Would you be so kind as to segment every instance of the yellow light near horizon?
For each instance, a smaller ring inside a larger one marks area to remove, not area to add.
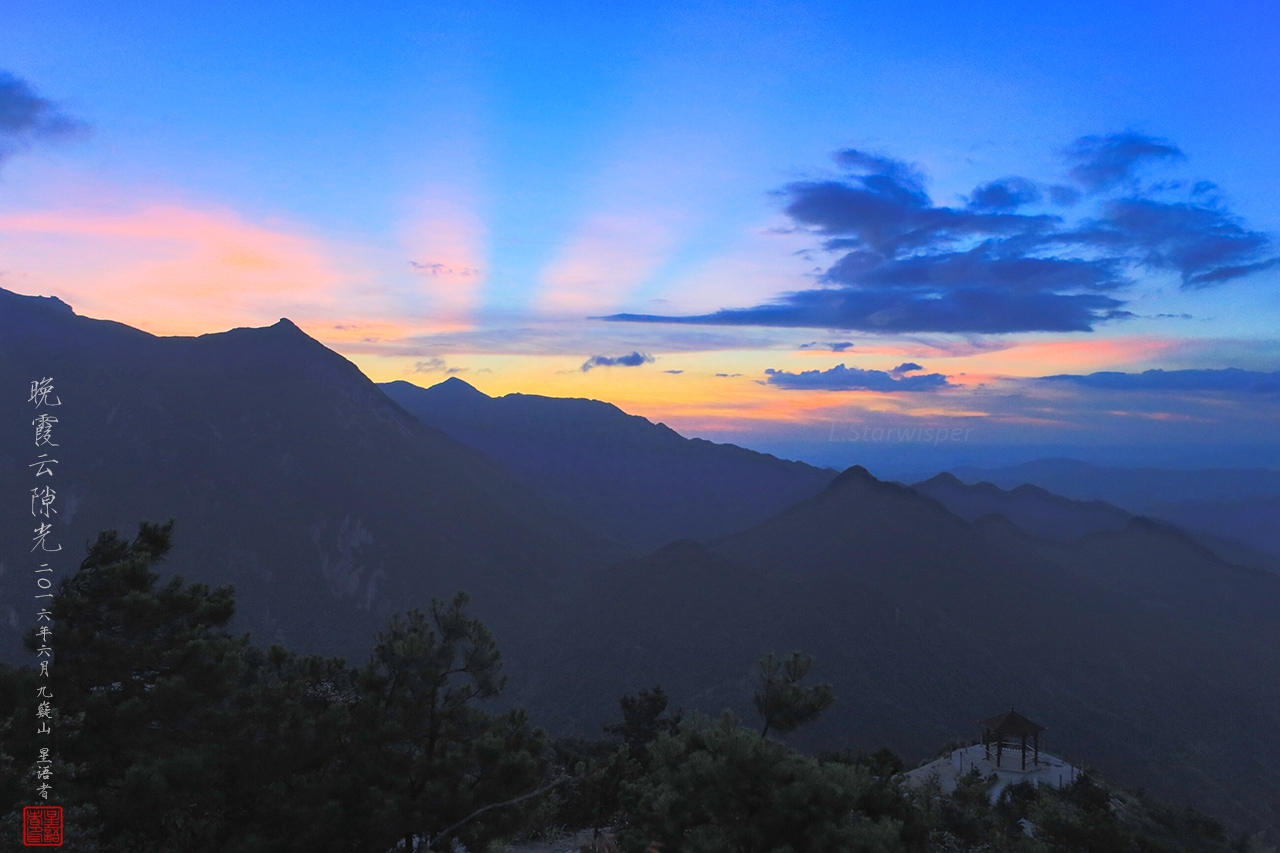
[[[740,351],[689,352],[659,356],[654,362],[632,367],[614,366],[582,370],[582,359],[555,355],[462,355],[430,361],[410,357],[355,353],[348,356],[375,381],[405,380],[426,388],[455,375],[491,397],[514,393],[597,399],[608,402],[629,413],[667,424],[685,433],[757,431],[770,426],[827,425],[870,413],[909,418],[973,418],[987,416],[969,403],[950,410],[932,394],[909,394],[872,391],[839,391],[783,389],[766,383],[765,366],[786,365],[793,354],[788,352],[746,350]],[[430,365],[428,370],[414,369],[417,364]]]

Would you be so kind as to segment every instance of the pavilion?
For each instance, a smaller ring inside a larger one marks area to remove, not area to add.
[[[987,761],[991,760],[992,745],[995,747],[995,766],[1001,769],[1003,754],[1006,749],[1019,749],[1021,754],[1021,770],[1027,770],[1027,757],[1028,737],[1033,739],[1033,765],[1040,765],[1039,734],[1046,729],[1018,712],[1011,706],[1009,711],[982,721],[983,733],[982,743]]]

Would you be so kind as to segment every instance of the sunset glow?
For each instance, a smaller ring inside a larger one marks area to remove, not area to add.
[[[886,11],[872,23],[843,8],[787,3],[767,14],[661,7],[641,26],[620,9],[597,9],[570,29],[549,26],[539,8],[381,10],[357,21],[330,8],[301,30],[279,9],[244,31],[235,4],[210,11],[202,27],[181,26],[173,11],[111,19],[134,49],[97,27],[92,38],[57,7],[33,8],[0,31],[13,91],[58,120],[0,131],[0,287],[61,298],[80,312],[164,335],[201,335],[288,318],[378,381],[464,379],[485,392],[594,397],[693,434],[759,443],[813,440],[824,424],[891,418],[987,424],[1005,440],[1055,445],[1089,432],[1101,443],[1133,440],[1117,422],[1144,421],[1188,441],[1196,425],[1243,423],[1252,442],[1257,405],[1271,412],[1275,400],[1213,389],[1213,372],[1181,397],[1155,380],[1131,406],[1066,374],[1280,369],[1275,150],[1280,119],[1263,109],[1278,74],[1274,54],[1247,37],[1249,21],[1126,7],[1065,29],[1044,9]],[[1033,33],[1043,52],[981,49],[1028,42],[1012,33]],[[1140,44],[1119,36],[1158,22],[1162,36]]]

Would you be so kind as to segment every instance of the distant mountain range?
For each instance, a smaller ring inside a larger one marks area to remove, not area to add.
[[[178,519],[167,571],[206,583],[237,585],[238,625],[256,641],[363,660],[386,616],[466,588],[501,645],[513,681],[508,695],[552,731],[596,736],[617,713],[618,695],[661,683],[679,706],[748,713],[756,658],[799,648],[815,657],[813,679],[832,682],[838,701],[815,726],[791,737],[806,748],[893,748],[915,761],[947,738],[977,736],[976,721],[1012,705],[1047,727],[1045,748],[1167,797],[1197,804],[1238,827],[1280,828],[1280,636],[1280,577],[1229,564],[1174,527],[1032,488],[972,487],[944,476],[912,488],[878,480],[857,466],[840,475],[723,445],[692,441],[602,403],[511,395],[491,399],[457,381],[430,389],[375,386],[351,364],[288,323],[192,338],[160,338],[111,322],[82,318],[60,301],[0,292],[0,488],[13,509],[0,519],[0,636],[7,658],[23,662],[16,639],[31,623],[29,465],[33,452],[27,391],[32,378],[52,375],[64,405],[57,413],[59,572],[73,571],[86,539],[111,526],[131,535],[139,520]],[[422,422],[388,395],[429,400],[439,424],[476,425],[468,444]],[[487,441],[494,455],[528,453],[524,465],[477,451]],[[648,553],[635,546],[681,536]]]
[[[380,385],[387,395],[427,424],[487,454],[549,503],[628,545],[646,551],[685,538],[706,541],[763,521],[781,510],[822,490],[839,473],[733,446],[684,437],[662,424],[655,424],[600,401],[515,394],[491,398],[460,379],[452,377],[427,389],[400,380]]]
[[[914,489],[936,500],[959,517],[972,522],[992,514],[1001,514],[1026,533],[1057,542],[1070,542],[1092,533],[1125,529],[1133,519],[1133,514],[1103,501],[1079,501],[1063,497],[1033,485],[1023,484],[1008,491],[988,482],[966,484],[952,474],[944,472],[928,480],[913,485]]]
[[[401,380],[380,385],[387,394],[423,422],[492,457],[550,505],[643,552],[680,539],[711,540],[748,527],[821,490],[838,472],[726,445],[682,437],[672,430],[599,401],[515,394],[492,398],[455,376],[426,389]],[[1136,515],[1148,515],[1175,523],[1228,562],[1280,573],[1280,473],[1270,471],[1126,469],[1100,467],[1073,460],[1043,460],[1004,470],[956,469],[915,486],[969,522],[991,513],[1002,513],[1027,533],[1065,542],[1093,532],[1122,529]]]
[[[612,697],[623,687],[662,683],[678,704],[703,708],[730,706],[748,716],[753,653],[799,649],[815,654],[813,678],[833,683],[838,702],[816,726],[793,737],[798,745],[832,748],[888,744],[914,760],[948,737],[977,737],[976,719],[1011,704],[1048,728],[1045,748],[1100,769],[1111,778],[1205,807],[1236,825],[1280,827],[1280,771],[1269,757],[1280,754],[1280,577],[1227,564],[1176,529],[1142,519],[1066,542],[1032,536],[999,514],[970,524],[916,489],[877,480],[861,468],[852,468],[819,494],[750,529],[711,543],[677,542],[584,583],[557,635],[556,659],[529,702],[562,727],[576,723],[586,733],[612,712]]]
[[[1105,501],[1128,512],[1169,521],[1184,529],[1229,561],[1280,572],[1280,472],[1267,469],[1172,469],[1104,467],[1070,459],[1045,459],[1001,469],[955,468],[949,472],[964,483],[989,483],[1009,490],[1028,483],[1062,496],[1084,501]]]
[[[949,471],[965,482],[986,481],[1005,488],[1031,483],[1063,496],[1079,500],[1101,499],[1138,513],[1146,513],[1169,502],[1199,501],[1220,502],[1263,497],[1280,497],[1280,472],[1264,468],[1250,469],[1194,469],[1130,468],[1101,466],[1072,459],[1043,459],[1004,468],[954,468]]]

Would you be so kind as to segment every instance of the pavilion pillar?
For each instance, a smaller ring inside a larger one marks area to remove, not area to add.
[[[1021,768],[1024,772],[1026,769],[1026,753],[1027,739],[1025,733],[1021,737]]]

